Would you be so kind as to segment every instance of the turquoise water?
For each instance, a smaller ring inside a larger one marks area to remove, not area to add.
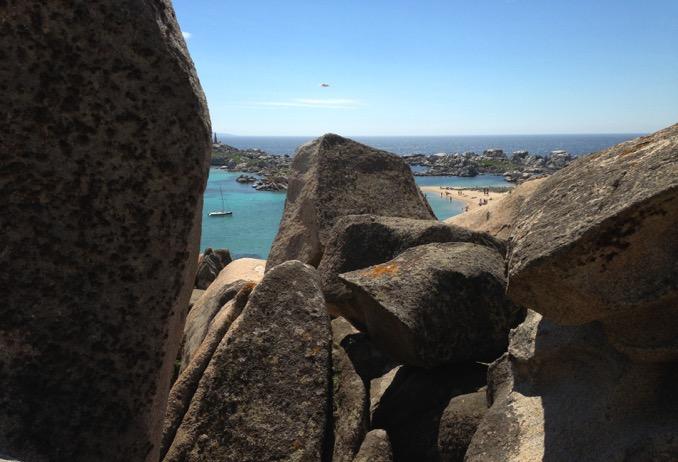
[[[275,192],[261,192],[254,190],[251,186],[238,183],[234,180],[239,174],[212,168],[210,173],[204,199],[201,251],[207,247],[218,248],[229,248],[234,257],[249,257],[266,258],[277,231],[284,207],[285,193]],[[472,178],[448,177],[415,177],[419,185],[437,185],[463,187],[503,186],[508,185],[501,176],[479,176]],[[442,220],[460,213],[463,206],[459,201],[450,201],[428,192],[427,198],[437,217]],[[208,217],[209,211],[221,210],[220,186],[224,196],[225,208],[233,212],[233,216],[219,217]]]

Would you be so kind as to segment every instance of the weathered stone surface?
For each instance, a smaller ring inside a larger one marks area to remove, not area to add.
[[[222,269],[232,261],[229,249],[215,249],[208,248],[200,256],[198,263],[198,267],[196,275],[195,287],[198,289],[206,289],[215,280]]]
[[[572,325],[602,320],[612,341],[623,353],[647,360],[662,361],[678,359],[678,273],[678,240],[675,235],[678,224],[678,124],[656,133],[621,144],[602,152],[580,159],[543,182],[521,210],[511,237],[512,245],[509,262],[509,294],[516,302],[540,312],[557,323]]]
[[[212,356],[164,460],[169,461],[245,461],[284,460],[321,461],[331,406],[329,392],[331,336],[329,322],[316,270],[297,261],[289,261],[271,270],[253,291],[241,315],[231,326]]]
[[[339,217],[354,214],[372,214],[423,219],[435,219],[433,212],[416,185],[409,166],[399,157],[332,134],[327,134],[299,148],[293,160],[284,212],[278,233],[270,251],[267,269],[287,260],[297,259],[314,266],[319,264],[332,227]]]
[[[486,378],[486,367],[475,363],[462,363],[429,370],[404,366],[390,372],[381,380],[373,380],[372,384],[378,385],[378,390],[371,390],[372,428],[385,429],[389,436],[395,460],[411,461],[438,461],[440,456],[437,446],[437,440],[440,418],[451,397],[476,391],[480,387],[484,385]]]
[[[515,221],[520,211],[526,202],[540,185],[545,181],[545,178],[538,178],[523,183],[510,190],[508,194],[498,201],[490,201],[488,205],[465,213],[459,214],[445,220],[446,223],[462,227],[474,231],[487,233],[499,239],[506,240],[509,238]]]
[[[0,447],[17,458],[32,461],[155,461],[170,378],[196,270],[203,193],[209,165],[210,127],[205,101],[169,0],[101,0],[71,3],[26,1],[2,2],[0,96],[3,114],[0,120],[0,228],[3,240],[0,255],[0,286],[4,288],[0,322]]]
[[[500,377],[490,378],[490,382],[501,382],[493,404],[483,419],[466,453],[466,462],[507,461],[523,462],[538,461],[669,461],[678,458],[678,399],[674,390],[678,372],[675,364],[634,363],[610,346],[599,323],[592,323],[579,326],[559,326],[530,311],[524,323],[512,331],[508,355],[491,370],[491,375],[499,372]]]
[[[493,360],[506,349],[508,330],[518,322],[519,311],[504,297],[504,260],[498,252],[487,247],[466,243],[438,243],[419,246],[407,250],[389,262],[361,270],[342,274],[340,278],[353,290],[357,305],[361,310],[368,333],[377,346],[397,360],[405,364],[431,368],[446,363],[470,360]]]
[[[353,461],[356,462],[393,462],[393,456],[388,436],[384,430],[376,429],[367,433],[358,453]]]
[[[335,319],[332,323],[333,339],[332,352],[333,386],[333,415],[334,447],[331,459],[335,462],[351,462],[356,454],[367,431],[369,423],[367,406],[368,402],[366,387],[361,378],[357,373],[347,353],[340,344],[342,335],[335,336]]]
[[[260,282],[263,277],[266,264],[266,260],[251,258],[240,258],[233,261],[221,270],[218,277],[219,282],[223,285],[239,280],[251,281],[256,283]]]
[[[357,330],[344,318],[339,317],[332,320],[333,341],[341,346],[349,357],[357,374],[360,376],[366,386],[368,386],[371,380],[382,376],[397,365],[390,357],[376,348],[370,340],[368,335]]]
[[[181,345],[181,371],[185,369],[190,362],[193,354],[205,337],[209,324],[222,307],[230,300],[246,285],[252,285],[260,282],[264,272],[265,260],[243,258],[234,261],[222,269],[218,276],[198,300],[193,305],[187,316]]]
[[[478,426],[487,409],[486,393],[484,389],[472,393],[458,396],[452,398],[442,414],[438,434],[438,448],[441,462],[462,462],[467,449]]]
[[[195,352],[190,362],[174,382],[170,392],[166,412],[160,451],[162,459],[172,443],[175,434],[186,413],[204,372],[227,331],[243,310],[254,285],[249,283],[244,285],[235,296],[222,307],[210,322],[206,335]]]
[[[190,311],[195,303],[201,298],[205,291],[200,289],[193,289],[190,298],[188,311]]]
[[[505,251],[504,244],[487,234],[471,231],[455,226],[445,224],[438,221],[368,215],[352,215],[338,219],[329,236],[322,259],[318,267],[326,300],[331,313],[343,316],[359,327],[364,328],[364,321],[360,316],[360,310],[356,308],[351,290],[338,278],[338,274],[372,266],[389,261],[407,249],[420,245],[438,242],[468,242],[486,246],[498,250],[503,255]]]
[[[213,284],[212,283],[196,303],[192,307],[187,316],[181,344],[181,365],[180,370],[183,371],[190,363],[196,350],[199,348],[205,337],[212,321],[226,303],[233,299],[240,290],[247,286],[254,286],[252,282],[240,280],[225,284],[221,284],[222,280],[217,279]]]

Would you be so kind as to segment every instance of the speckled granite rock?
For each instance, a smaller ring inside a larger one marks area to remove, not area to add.
[[[327,134],[299,148],[293,160],[284,212],[278,233],[272,245],[267,265],[267,269],[287,260],[297,259],[314,266],[319,265],[331,228],[339,217],[354,214],[371,214],[426,219],[435,219],[433,212],[416,185],[409,166],[399,157],[332,134]]]
[[[181,372],[171,389],[168,400],[161,445],[161,460],[172,443],[177,430],[185,415],[201,380],[202,376],[219,344],[228,330],[242,312],[253,288],[253,284],[245,284],[234,297],[223,306],[209,323],[205,336],[196,350],[189,364]]]
[[[372,215],[352,215],[338,219],[329,236],[322,259],[318,267],[323,287],[323,291],[331,314],[340,315],[350,320],[354,325],[364,328],[364,321],[361,317],[361,311],[357,309],[350,289],[338,278],[338,274],[364,268],[389,261],[407,249],[420,245],[438,242],[468,242],[486,246],[498,250],[503,255],[506,251],[503,243],[487,234],[468,230],[434,220],[423,220],[394,217],[384,217]]]
[[[252,293],[241,315],[231,326],[212,356],[169,450],[164,458],[164,462],[227,461],[239,462],[273,460],[319,461],[322,457],[331,407],[329,392],[331,336],[330,325],[316,270],[297,261],[289,261],[271,269]]]
[[[636,358],[651,361],[678,361],[678,250],[678,124],[647,136],[623,143],[596,154],[579,159],[543,182],[520,211],[512,234],[509,261],[509,295],[519,303],[543,314],[551,321],[571,325],[602,319],[608,335],[619,350]]]
[[[360,447],[359,451],[353,462],[393,462],[393,457],[391,447],[387,433],[383,430],[379,429],[375,429],[367,433],[363,442]]]
[[[65,3],[25,0],[3,2],[0,27],[0,97],[3,115],[0,119],[0,229],[3,237],[0,258],[0,285],[3,289],[0,322],[0,447],[18,458],[33,461],[157,461],[157,447],[172,368],[195,275],[203,194],[209,166],[210,127],[205,101],[169,0],[97,0]]]
[[[508,330],[520,321],[520,312],[505,297],[504,259],[496,250],[470,243],[436,243],[410,248],[389,262],[344,274],[339,276],[353,292],[358,309],[362,310],[367,331],[376,345],[395,359],[405,364],[423,367],[433,367],[447,363],[471,360],[492,361],[506,349]]]

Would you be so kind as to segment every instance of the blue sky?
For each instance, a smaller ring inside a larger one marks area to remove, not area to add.
[[[318,135],[329,131],[346,135],[440,135],[473,134],[608,133],[648,133],[678,121],[678,0],[550,0],[402,1],[398,0],[272,1],[174,0],[174,6],[209,103],[214,130],[239,135]]]

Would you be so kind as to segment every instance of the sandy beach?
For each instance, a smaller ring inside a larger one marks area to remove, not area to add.
[[[489,205],[505,196],[508,192],[495,192],[491,191],[487,194],[483,194],[483,190],[467,189],[457,189],[452,187],[432,186],[421,186],[420,189],[427,194],[434,194],[439,196],[446,197],[462,202],[468,207],[468,212],[482,207],[479,203],[481,199],[486,199]]]

